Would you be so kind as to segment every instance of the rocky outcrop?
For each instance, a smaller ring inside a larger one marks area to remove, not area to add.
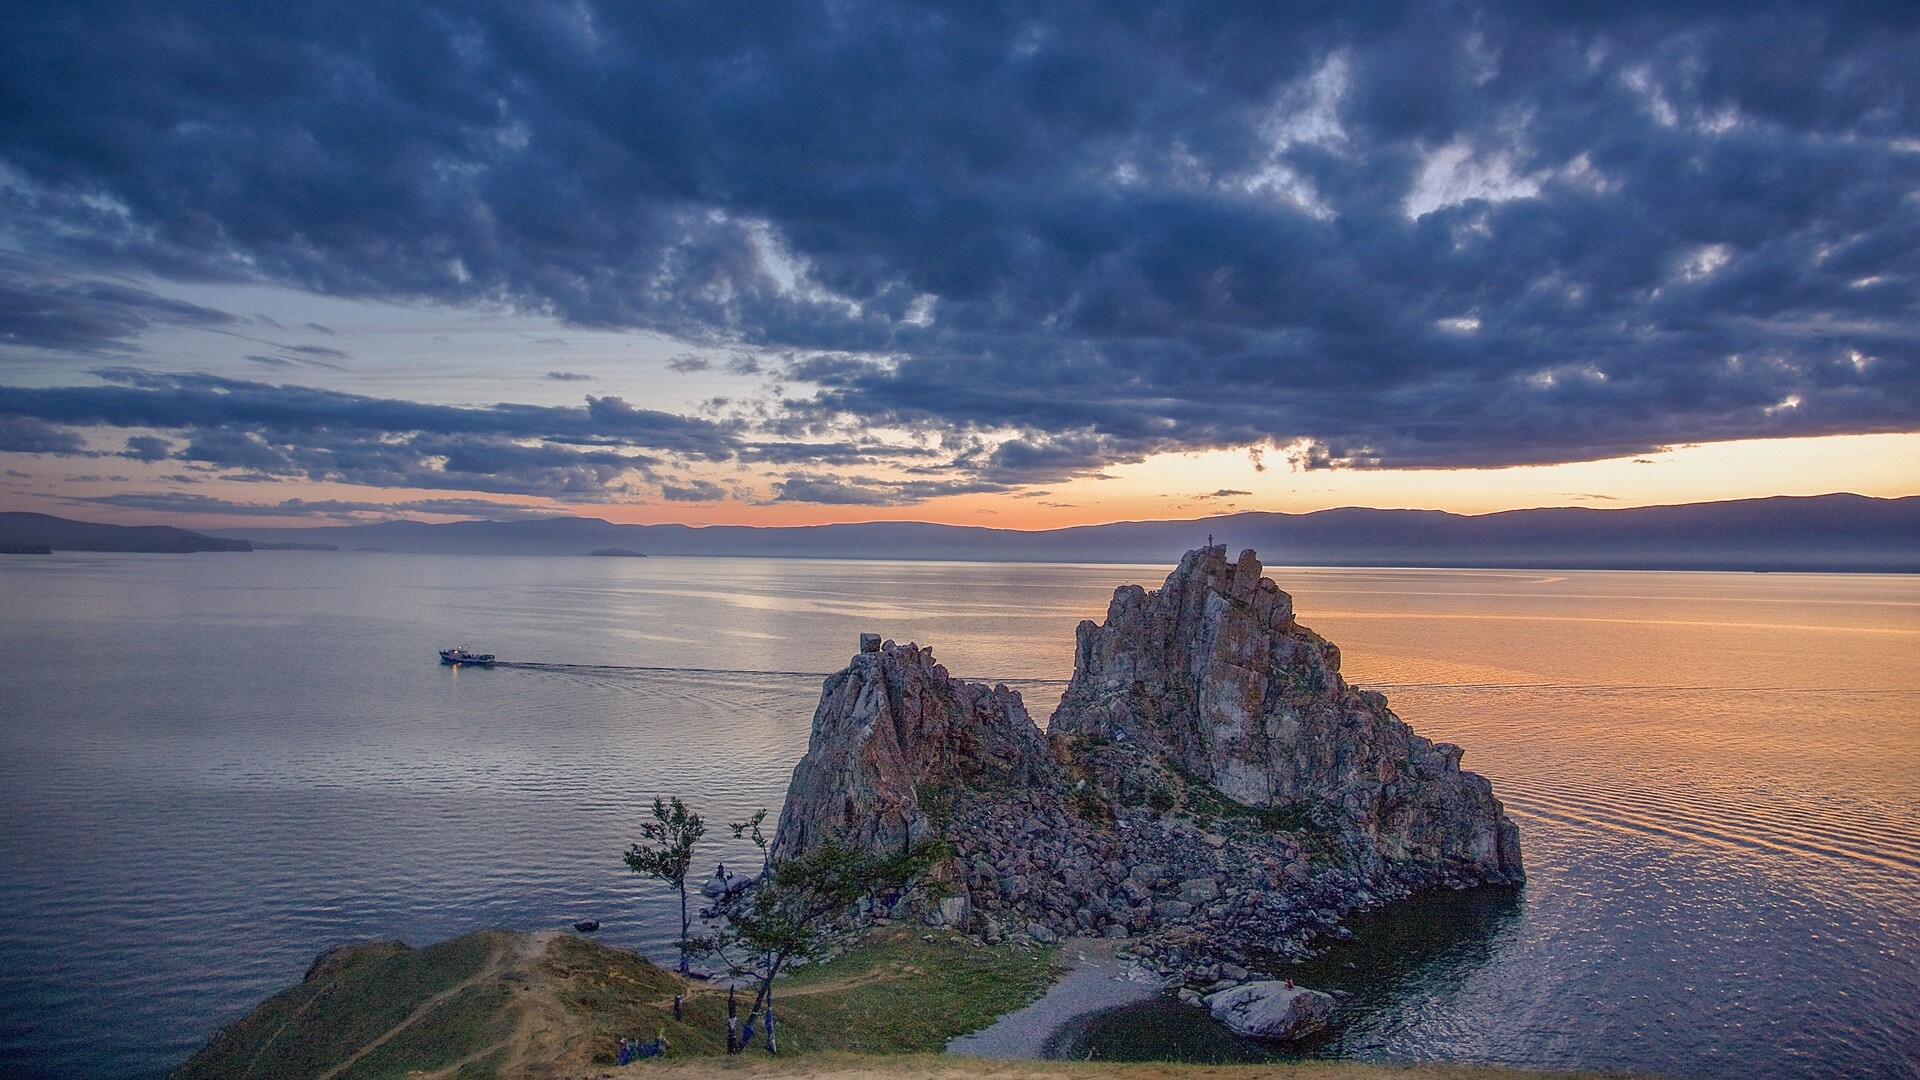
[[[936,836],[955,852],[940,870],[948,895],[917,912],[928,920],[963,926],[987,942],[1020,936],[1040,941],[1071,933],[1135,938],[1132,954],[1194,986],[1247,978],[1252,968],[1306,952],[1316,936],[1342,936],[1341,915],[1431,886],[1518,882],[1521,872],[1517,834],[1484,779],[1459,770],[1459,749],[1417,737],[1387,709],[1384,697],[1349,687],[1339,675],[1338,649],[1294,622],[1291,600],[1263,576],[1251,552],[1230,565],[1219,547],[1191,552],[1161,590],[1119,589],[1104,626],[1082,623],[1074,679],[1046,735],[1035,725],[1015,691],[953,679],[926,648],[863,636],[860,654],[824,684],[807,753],[796,769],[773,845],[775,858],[790,858],[831,840],[888,853]]]
[[[830,839],[876,852],[896,852],[943,831],[952,811],[946,802],[952,792],[1055,792],[1062,783],[1047,742],[1013,690],[952,679],[928,647],[899,646],[865,634],[861,650],[843,671],[827,678],[813,721],[808,751],[796,768],[774,840],[775,859],[796,856]]]
[[[1247,983],[1206,996],[1204,1002],[1214,1017],[1239,1035],[1281,1041],[1297,1040],[1325,1029],[1330,1021],[1334,1003],[1332,995],[1273,980]]]
[[[1105,624],[1079,624],[1074,676],[1051,723],[1050,733],[1130,743],[1160,755],[1241,805],[1290,812],[1330,829],[1345,849],[1345,861],[1366,875],[1389,871],[1413,876],[1415,884],[1519,881],[1523,875],[1517,830],[1483,777],[1460,770],[1461,748],[1420,738],[1389,709],[1383,695],[1352,687],[1341,677],[1339,649],[1295,621],[1291,598],[1264,575],[1251,549],[1230,563],[1222,546],[1190,551],[1158,591],[1128,585],[1116,591]]]

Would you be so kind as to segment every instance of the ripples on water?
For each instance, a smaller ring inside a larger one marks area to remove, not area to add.
[[[0,1062],[6,1075],[99,1077],[164,1072],[222,1023],[298,977],[321,947],[376,935],[423,943],[483,926],[539,927],[598,917],[606,940],[663,955],[675,926],[662,891],[626,873],[619,860],[653,794],[680,794],[717,822],[780,802],[825,672],[843,666],[861,630],[930,643],[958,676],[1007,680],[1043,721],[1071,668],[1074,623],[1101,616],[1116,583],[1157,583],[1165,569],[678,559],[528,559],[258,553],[247,556],[0,557]],[[1423,734],[1460,743],[1521,822],[1531,879],[1524,893],[1438,897],[1366,916],[1359,940],[1314,963],[1302,980],[1351,990],[1338,1032],[1311,1052],[1372,1059],[1446,1058],[1751,1078],[1828,1074],[1920,1076],[1920,913],[1920,582],[1901,577],[1340,570],[1275,571],[1306,622],[1343,646],[1350,678],[1382,690]],[[1144,1048],[1216,1061],[1262,1055],[1192,1011],[1157,1001],[1083,1026],[1066,1050],[1120,1057]],[[442,669],[430,650],[461,640],[519,662],[490,671]],[[711,858],[747,854],[716,842]]]

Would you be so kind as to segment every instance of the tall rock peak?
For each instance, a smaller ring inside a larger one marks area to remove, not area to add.
[[[1484,778],[1459,770],[1460,748],[1420,738],[1388,708],[1384,696],[1352,687],[1341,677],[1338,648],[1294,621],[1292,599],[1269,579],[1251,549],[1229,563],[1223,546],[1191,550],[1158,591],[1128,585],[1116,590],[1105,623],[1082,622],[1077,629],[1075,673],[1048,730],[1056,737],[1091,737],[1128,743],[1156,752],[1245,806],[1307,811],[1341,835],[1355,864],[1371,871],[1396,866],[1429,866],[1492,882],[1521,879],[1518,832]]]
[[[1014,690],[953,679],[928,648],[879,641],[875,635],[862,635],[861,649],[844,670],[827,678],[814,718],[808,751],[796,768],[776,833],[774,856],[784,858],[803,853],[830,839],[876,852],[902,850],[936,832],[920,794],[957,787],[1006,789],[1045,788],[1058,783],[1058,772],[1045,739]]]

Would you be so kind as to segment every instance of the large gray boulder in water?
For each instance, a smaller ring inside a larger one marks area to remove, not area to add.
[[[1062,783],[1045,738],[1013,690],[953,679],[928,648],[865,641],[846,669],[826,679],[813,722],[808,751],[794,771],[772,849],[775,859],[793,858],[831,840],[877,853],[897,852],[940,831],[919,796],[932,789],[1057,790]]]
[[[1423,880],[1517,882],[1523,878],[1518,832],[1484,778],[1460,769],[1461,748],[1421,738],[1389,710],[1384,696],[1350,686],[1341,678],[1339,649],[1295,621],[1291,598],[1267,578],[1251,549],[1229,563],[1222,545],[1191,550],[1158,591],[1129,585],[1116,590],[1104,625],[1085,620],[1078,626],[1075,673],[1048,730],[1054,736],[1099,736],[1149,748],[1243,805],[1299,811],[1342,838],[1352,864],[1365,871],[1406,871]]]
[[[1203,999],[1213,1016],[1241,1036],[1284,1041],[1300,1039],[1325,1029],[1329,1024],[1334,1004],[1332,996],[1322,992],[1288,985],[1278,980],[1247,983],[1209,995]]]

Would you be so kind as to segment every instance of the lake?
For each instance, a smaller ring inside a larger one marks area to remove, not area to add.
[[[620,861],[654,795],[680,795],[715,823],[780,805],[825,674],[846,664],[863,630],[930,645],[955,675],[1012,684],[1043,723],[1071,672],[1074,624],[1103,615],[1115,585],[1159,583],[1170,567],[675,558],[613,559],[260,552],[246,555],[0,555],[0,1075],[35,1077],[158,1076],[187,1057],[219,1026],[300,977],[323,947],[378,936],[421,944],[486,926],[541,928],[595,917],[603,940],[665,958],[677,924],[666,893],[628,873]],[[1381,691],[1420,734],[1460,744],[1520,823],[1530,879],[1522,892],[1437,896],[1357,918],[1361,939],[1302,968],[1302,981],[1349,991],[1336,1032],[1309,1052],[1370,1060],[1450,1059],[1762,1080],[1818,1074],[1920,1078],[1920,576],[1339,569],[1270,567],[1304,623],[1342,646],[1348,679]],[[1062,1053],[1245,1061],[1266,1053],[1172,1002],[1154,1002],[1076,1025]],[[433,650],[462,642],[511,662],[490,671],[440,667]],[[746,853],[714,841],[701,862]]]

